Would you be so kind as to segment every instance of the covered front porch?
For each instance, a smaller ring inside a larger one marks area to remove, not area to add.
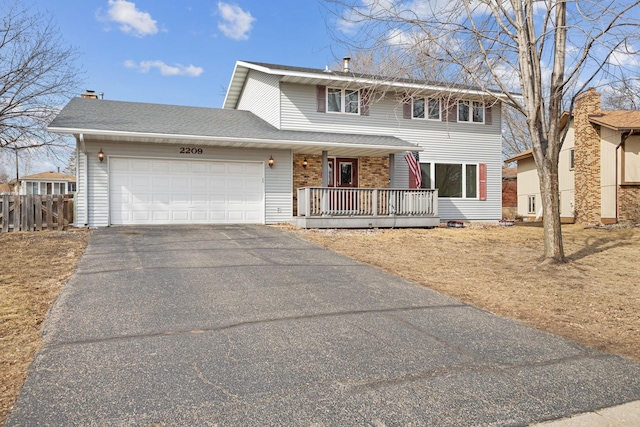
[[[305,187],[297,189],[297,215],[294,219],[294,225],[304,228],[430,228],[439,226],[437,189],[408,189]]]

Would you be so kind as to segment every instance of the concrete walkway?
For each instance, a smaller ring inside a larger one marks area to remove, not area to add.
[[[44,348],[37,356],[7,426],[177,425],[262,426],[429,425],[446,426],[529,425],[640,400],[640,364],[599,352],[496,316],[323,249],[277,228],[261,226],[110,228],[95,231],[76,272],[55,303],[44,327]]]

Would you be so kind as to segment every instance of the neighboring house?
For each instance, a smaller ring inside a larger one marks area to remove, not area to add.
[[[566,138],[560,153],[559,164],[559,190],[561,219],[566,222],[595,223],[640,222],[640,111],[622,110],[601,110],[601,95],[594,90],[588,90],[576,99],[573,117],[564,116],[564,120],[568,126]],[[518,214],[524,217],[540,219],[542,212],[538,175],[531,149],[511,158],[507,162],[517,161],[518,179]]]
[[[377,215],[383,212],[403,226],[436,226],[440,220],[495,221],[501,219],[501,104],[484,105],[482,92],[476,89],[387,80],[369,76],[356,76],[347,69],[342,72],[238,61],[235,67],[222,109],[110,101],[88,98],[73,98],[50,125],[49,130],[76,136],[78,165],[77,225],[102,226],[125,224],[208,223],[267,223],[294,222],[309,227],[307,219],[317,211],[323,219],[366,217],[365,221],[350,226],[375,226]],[[410,176],[405,153],[418,152],[423,177],[422,190],[409,191]],[[436,193],[434,187],[440,193],[428,206],[432,221],[410,222],[425,214],[415,207]],[[375,213],[363,208],[365,199],[377,206]],[[403,191],[372,193],[363,189],[397,189]]]
[[[16,183],[15,179],[10,182],[11,192],[21,195],[47,195],[68,194],[76,192],[76,177],[57,172],[45,172],[21,177]]]

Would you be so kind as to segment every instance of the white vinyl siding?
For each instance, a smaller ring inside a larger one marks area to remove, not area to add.
[[[86,144],[89,163],[89,216],[88,227],[109,226],[109,185],[108,169],[109,157],[131,157],[151,159],[215,160],[224,161],[264,163],[264,188],[265,192],[264,223],[269,224],[292,220],[292,154],[289,150],[244,149],[197,145],[204,150],[202,154],[180,154],[180,144],[144,144],[124,141],[120,143],[98,142],[87,140]],[[84,168],[81,154],[78,171],[78,224],[84,225]],[[107,158],[102,164],[98,161],[97,154],[101,147]],[[272,155],[275,162],[273,169],[266,166],[266,162]]]
[[[501,199],[502,195],[501,178],[501,133],[500,104],[492,106],[492,125],[448,122],[432,120],[419,120],[403,119],[403,107],[392,94],[371,104],[368,116],[356,115],[317,113],[316,86],[287,83],[283,82],[281,86],[281,121],[282,129],[293,130],[325,131],[356,134],[375,134],[395,136],[409,142],[417,144],[424,150],[420,154],[420,161],[434,163],[487,163],[487,201],[463,199],[440,199],[439,204],[439,214],[442,219],[497,220],[501,218]],[[408,168],[402,154],[396,154],[394,185],[399,188],[407,188],[409,181]]]
[[[270,75],[253,70],[250,70],[246,83],[239,100],[237,109],[250,111],[277,128],[280,128],[280,101],[279,76]]]
[[[529,196],[536,196],[539,200],[540,196],[540,192],[539,181],[536,166],[533,157],[532,157],[518,161],[517,168],[517,178],[518,215],[525,217],[531,216],[529,213]],[[561,197],[564,199],[567,197]]]
[[[79,227],[88,225],[86,214],[87,201],[86,196],[87,181],[86,179],[85,170],[87,155],[79,150],[81,149],[77,149],[77,171],[76,175],[77,179],[77,191],[74,197],[74,205],[75,213],[74,217],[75,221],[74,225]]]

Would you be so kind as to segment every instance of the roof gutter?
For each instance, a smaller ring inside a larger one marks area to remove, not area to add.
[[[234,142],[271,145],[277,143],[288,145],[293,145],[315,147],[340,147],[387,150],[396,152],[413,151],[421,151],[418,146],[414,145],[399,146],[360,144],[337,142],[293,140],[254,138],[222,137],[193,135],[175,134],[133,132],[129,131],[114,131],[91,129],[65,128],[58,127],[48,127],[49,132],[64,134],[79,134],[84,148],[84,135],[106,136],[130,138],[147,138],[170,139],[178,139],[194,141]]]

